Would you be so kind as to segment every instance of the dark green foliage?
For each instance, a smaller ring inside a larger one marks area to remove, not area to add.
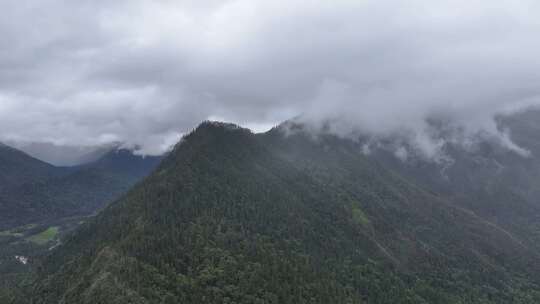
[[[357,144],[329,136],[314,140],[302,134],[285,137],[278,129],[259,136],[232,125],[204,123],[182,141],[153,174],[82,227],[48,258],[41,268],[33,299],[34,303],[390,303],[536,303],[540,300],[538,252],[524,245],[512,234],[444,197],[426,191],[359,152]]]
[[[68,168],[62,168],[54,167],[27,156],[23,153],[11,148],[0,147],[0,167],[14,168],[0,173],[0,182],[3,177],[11,182],[5,185],[0,184],[0,230],[32,223],[54,220],[64,217],[86,215],[92,214],[126,191],[138,181],[151,172],[160,161],[161,157],[144,157],[136,156],[125,150],[111,151],[96,162],[78,167]]]
[[[126,150],[111,151],[99,160],[93,163],[73,168],[62,168],[54,167],[32,158],[21,152],[5,146],[0,146],[0,303],[23,303],[29,298],[27,294],[36,264],[40,257],[57,244],[59,237],[74,229],[85,216],[92,214],[125,192],[134,184],[148,174],[160,161],[161,157],[139,157]],[[23,265],[14,258],[18,255],[28,257],[29,261],[28,265]]]
[[[60,169],[36,159],[22,152],[7,146],[0,143],[0,193],[24,183],[38,182],[44,179],[56,176],[60,173]]]
[[[51,249],[59,245],[61,239],[69,234],[83,222],[85,218],[77,217],[75,218],[66,218],[49,221],[43,224],[31,224],[10,229],[11,230],[0,231],[0,303],[7,304],[29,303],[36,267],[39,263],[39,260],[48,254]],[[26,264],[16,258],[21,257],[26,258]],[[49,234],[50,230],[58,233],[56,234]]]
[[[48,179],[60,176],[64,174],[64,170],[40,161],[27,155],[24,153],[0,143],[0,230],[18,225],[17,216],[29,211],[25,206],[15,203],[13,194],[18,192],[17,188],[21,185],[26,184],[33,184],[41,182]]]

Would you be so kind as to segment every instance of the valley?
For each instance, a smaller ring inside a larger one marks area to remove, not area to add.
[[[3,147],[11,156],[22,160],[20,167],[32,165],[40,169],[34,176],[31,170],[14,185],[4,184],[0,188],[0,210],[0,274],[2,278],[0,285],[0,303],[28,303],[30,292],[34,283],[34,275],[42,259],[61,244],[62,240],[75,230],[108,203],[118,197],[132,185],[151,171],[153,167],[159,163],[161,157],[151,157],[145,158],[132,155],[129,151],[112,149],[96,161],[76,167],[55,167],[42,162],[12,148]],[[0,164],[18,165],[12,158],[8,159],[0,148]],[[4,171],[0,176],[5,176],[6,180],[17,175],[16,171]],[[45,174],[41,174],[41,168],[45,168]]]

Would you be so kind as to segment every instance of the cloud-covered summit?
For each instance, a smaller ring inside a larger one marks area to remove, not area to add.
[[[382,135],[404,130],[421,136],[430,117],[449,119],[471,134],[480,130],[503,137],[493,122],[493,115],[540,103],[540,39],[540,4],[536,1],[474,1],[371,1],[310,1],[302,0],[280,1],[236,0],[226,1],[68,1],[64,0],[22,1],[7,0],[0,3],[0,141],[52,142],[56,144],[93,145],[119,141],[141,146],[144,153],[159,153],[204,119],[222,119],[260,129],[300,114],[309,122],[336,121],[336,133],[360,129]]]

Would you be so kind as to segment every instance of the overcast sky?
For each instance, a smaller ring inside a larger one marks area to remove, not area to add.
[[[144,152],[157,153],[178,140],[180,135],[206,119],[232,121],[259,131],[300,114],[306,122],[338,121],[335,131],[347,133],[354,128],[385,135],[400,130],[422,130],[428,117],[448,117],[472,132],[480,130],[495,131],[492,119],[496,113],[538,103],[540,90],[540,2],[533,0],[400,1],[384,0],[319,1],[313,0],[162,1],[154,0],[107,1],[103,0],[5,0],[0,2],[0,141],[32,141],[74,145],[92,145],[118,141],[141,145]]]

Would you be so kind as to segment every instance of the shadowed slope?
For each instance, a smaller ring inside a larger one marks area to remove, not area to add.
[[[0,180],[5,179],[8,186],[0,187],[0,217],[0,230],[22,225],[70,216],[92,214],[126,191],[138,181],[147,175],[159,164],[161,157],[145,157],[134,155],[131,151],[123,150],[112,150],[95,162],[77,167],[62,168],[52,166],[32,158],[23,153],[11,148],[1,146],[0,157],[0,166],[7,170],[0,172]]]

